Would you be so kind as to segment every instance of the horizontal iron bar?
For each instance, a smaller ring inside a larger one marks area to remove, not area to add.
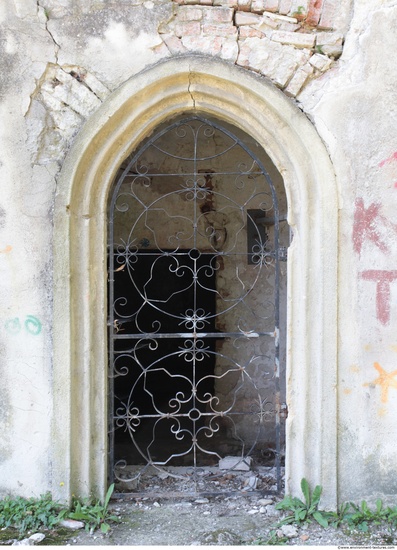
[[[257,223],[265,225],[274,225],[275,223],[275,218],[273,217],[258,217],[260,218],[255,218],[253,219],[254,223]],[[280,216],[278,219],[279,222],[287,221],[287,217],[285,216]]]
[[[125,414],[117,416],[113,416],[113,420],[124,420],[130,418],[142,419],[153,418],[165,419],[184,418],[190,418],[188,413],[178,413],[180,412],[173,413],[172,412],[168,413],[150,414],[135,415],[131,413],[130,415]],[[266,412],[271,413],[276,411],[267,411],[262,414],[260,411],[222,412],[213,411],[208,413],[202,413],[194,419],[190,419],[193,421],[197,421],[202,417],[210,417],[218,420],[221,418],[232,416],[256,416],[254,415],[261,416],[259,415],[265,416]],[[180,402],[181,406],[184,402]]]
[[[180,492],[176,491],[149,493],[151,492],[137,492],[113,493],[111,500],[120,499],[132,499],[151,498],[155,499],[186,498],[208,497],[225,496],[238,496],[279,495],[279,491],[261,489],[263,490],[249,491],[240,490],[230,491],[217,491],[212,492],[208,491],[186,492]]]
[[[172,173],[171,172],[163,173],[141,173],[128,172],[124,177],[167,177],[171,176],[184,178],[188,176],[199,178],[201,177],[210,176],[210,177],[222,175],[233,175],[242,176],[259,175],[263,175],[263,172],[259,171],[247,171],[245,172],[233,171],[211,172],[209,171],[200,172],[196,172]]]
[[[261,336],[268,336],[275,337],[276,333],[275,331],[273,332],[251,332],[243,333],[245,332],[227,333],[213,333],[209,332],[197,333],[156,333],[134,334],[113,334],[114,339],[128,340],[133,339],[161,339],[168,338],[172,339],[191,338],[229,338],[238,337],[257,338]]]

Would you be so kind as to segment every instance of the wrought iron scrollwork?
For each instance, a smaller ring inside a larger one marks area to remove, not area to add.
[[[279,322],[279,215],[276,189],[261,160],[227,128],[204,118],[193,116],[169,125],[150,138],[124,163],[113,189],[109,212],[109,420],[111,476],[117,480],[132,481],[140,475],[128,473],[128,464],[141,465],[141,470],[184,464],[198,473],[203,464],[217,463],[229,449],[243,458],[255,454],[262,456],[268,452],[262,443],[273,439],[276,468],[280,469],[280,420],[276,410],[279,390],[279,354],[277,334]],[[275,220],[265,239],[258,227],[256,243],[247,251],[246,226],[251,208]],[[267,440],[264,434],[267,429],[272,433]]]

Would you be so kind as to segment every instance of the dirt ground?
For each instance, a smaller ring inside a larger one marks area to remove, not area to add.
[[[280,518],[269,498],[247,497],[218,497],[210,499],[200,498],[192,500],[141,500],[129,502],[116,502],[112,504],[112,509],[123,518],[121,523],[113,527],[110,533],[106,535],[95,533],[91,535],[83,531],[74,534],[66,543],[72,545],[130,545],[134,546],[147,545],[159,546],[246,545],[266,544],[272,534],[277,530],[275,526]],[[357,531],[344,529],[324,528],[315,523],[305,526],[297,527],[290,530],[291,538],[280,532],[269,542],[273,544],[293,545],[338,546],[353,546],[362,545],[367,546],[392,545],[397,544],[397,533],[388,526],[378,526],[368,533],[361,533]]]
[[[108,510],[119,518],[119,523],[112,523],[110,531],[105,535],[98,531],[90,533],[83,529],[75,530],[61,528],[51,531],[41,531],[46,537],[36,545],[67,546],[199,546],[207,545],[228,546],[264,545],[321,546],[342,546],[389,547],[397,545],[397,530],[389,525],[370,525],[367,533],[344,526],[337,529],[331,527],[323,528],[315,522],[298,526],[282,526],[278,525],[284,513],[275,509],[276,503],[281,500],[281,496],[265,496],[266,489],[274,489],[274,471],[270,468],[259,468],[249,471],[213,476],[211,470],[205,471],[197,486],[201,493],[217,490],[223,494],[211,496],[192,495],[181,497],[181,492],[187,492],[185,469],[180,468],[168,473],[149,471],[135,490],[141,490],[141,496],[120,495],[111,500]],[[15,543],[15,532],[0,532],[0,545],[10,545]]]

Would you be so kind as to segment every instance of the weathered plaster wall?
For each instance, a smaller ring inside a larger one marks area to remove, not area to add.
[[[2,145],[0,156],[0,358],[1,372],[0,405],[0,465],[0,493],[39,494],[52,488],[52,420],[58,411],[52,409],[52,392],[58,381],[52,379],[52,214],[58,174],[68,150],[81,127],[115,89],[153,63],[173,56],[202,53],[220,58],[268,78],[308,114],[327,147],[335,168],[340,196],[339,292],[338,341],[339,464],[338,483],[340,500],[392,496],[397,493],[395,429],[397,375],[395,366],[397,345],[394,330],[397,312],[397,263],[395,259],[397,174],[396,99],[394,58],[397,4],[394,0],[127,0],[100,1],[72,0],[5,0],[0,7],[0,94],[0,138]]]
[[[342,206],[340,214],[339,327],[339,482],[341,499],[366,497],[396,494],[396,468],[395,421],[397,409],[396,354],[397,287],[396,282],[396,200],[397,186],[396,149],[396,72],[390,53],[395,46],[395,31],[397,27],[397,2],[364,2],[355,2],[354,16],[337,70],[309,86],[300,98],[328,146],[338,178]]]

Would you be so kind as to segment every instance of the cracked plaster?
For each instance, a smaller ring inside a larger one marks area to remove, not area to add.
[[[27,113],[28,144],[33,163],[44,164],[55,161],[61,163],[71,142],[87,118],[118,85],[147,66],[165,57],[191,52],[217,56],[266,76],[290,95],[295,96],[312,79],[330,69],[334,58],[314,53],[314,48],[304,49],[279,41],[300,39],[304,34],[276,32],[272,41],[272,31],[280,25],[296,19],[275,13],[253,14],[254,27],[244,25],[239,28],[258,28],[259,37],[228,36],[229,30],[236,29],[232,16],[236,11],[228,8],[197,5],[180,6],[162,0],[154,9],[154,3],[137,1],[127,7],[122,1],[105,6],[100,3],[92,4],[93,11],[70,0],[55,2],[51,0],[37,0],[37,15],[53,45],[55,62],[47,65],[31,95],[31,104]],[[321,32],[313,37],[331,44],[328,54],[339,55],[342,35]],[[198,28],[200,34],[174,35],[178,19],[185,25],[191,25],[189,17]],[[212,28],[208,37],[200,31],[201,20]],[[263,21],[273,20],[273,30],[265,25],[262,33]],[[246,16],[248,12],[238,12]]]

